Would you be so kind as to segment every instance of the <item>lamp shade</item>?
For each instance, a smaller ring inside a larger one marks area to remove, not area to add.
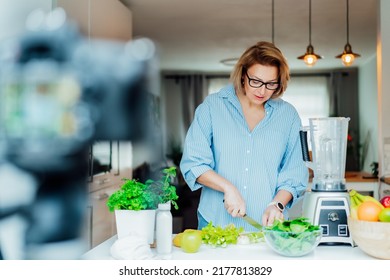
[[[355,58],[360,57],[360,55],[356,53],[353,52],[350,44],[348,43],[347,43],[344,48],[344,52],[336,56],[336,58],[341,58],[343,65],[348,66],[352,65],[355,59]]]
[[[304,60],[305,64],[309,66],[314,66],[318,59],[322,59],[322,56],[318,55],[319,54],[314,53],[314,49],[312,45],[310,44],[307,48],[306,52],[305,54],[298,57],[298,59],[300,59]]]

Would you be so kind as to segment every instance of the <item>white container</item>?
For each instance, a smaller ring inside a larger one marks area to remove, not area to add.
[[[125,237],[129,235],[133,234],[146,237],[149,244],[154,244],[154,233],[156,214],[156,210],[141,210],[137,211],[133,210],[115,210],[115,216],[116,220],[117,232],[118,239]]]
[[[156,247],[157,253],[161,255],[168,254],[172,253],[172,236],[173,220],[171,212],[171,201],[163,204],[159,204],[156,217]]]

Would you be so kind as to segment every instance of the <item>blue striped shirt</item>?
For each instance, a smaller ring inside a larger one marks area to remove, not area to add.
[[[198,211],[208,222],[212,221],[214,225],[226,226],[231,223],[248,231],[255,231],[253,227],[247,224],[240,218],[234,218],[224,209],[223,193],[199,184],[196,179],[206,171],[213,170],[237,187],[246,203],[246,213],[261,223],[264,210],[279,190],[283,189],[289,191],[294,197],[286,207],[291,207],[304,194],[308,181],[308,170],[302,158],[299,134],[301,123],[300,117],[292,105],[281,99],[270,99],[265,104],[265,117],[251,132],[247,124],[238,98],[232,85],[228,85],[216,93],[208,96],[195,112],[194,119],[187,133],[180,168],[188,185],[193,191],[203,187],[199,204]],[[283,215],[287,218],[288,212]]]

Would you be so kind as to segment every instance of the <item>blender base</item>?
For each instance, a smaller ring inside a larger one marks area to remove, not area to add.
[[[323,235],[319,244],[328,245],[338,245],[349,244],[354,247],[355,245],[354,241],[353,241],[348,228],[347,218],[350,214],[350,198],[347,191],[343,192],[321,191],[312,191],[306,193],[303,202],[303,216],[308,218],[312,224],[320,226],[323,230]]]

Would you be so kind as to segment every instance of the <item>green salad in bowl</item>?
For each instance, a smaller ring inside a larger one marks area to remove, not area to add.
[[[273,250],[283,256],[294,257],[304,256],[314,250],[320,242],[322,235],[322,230],[319,226],[313,225],[309,222],[307,218],[303,217],[284,221],[282,220],[276,220],[272,226],[266,227],[263,231],[266,242]]]

